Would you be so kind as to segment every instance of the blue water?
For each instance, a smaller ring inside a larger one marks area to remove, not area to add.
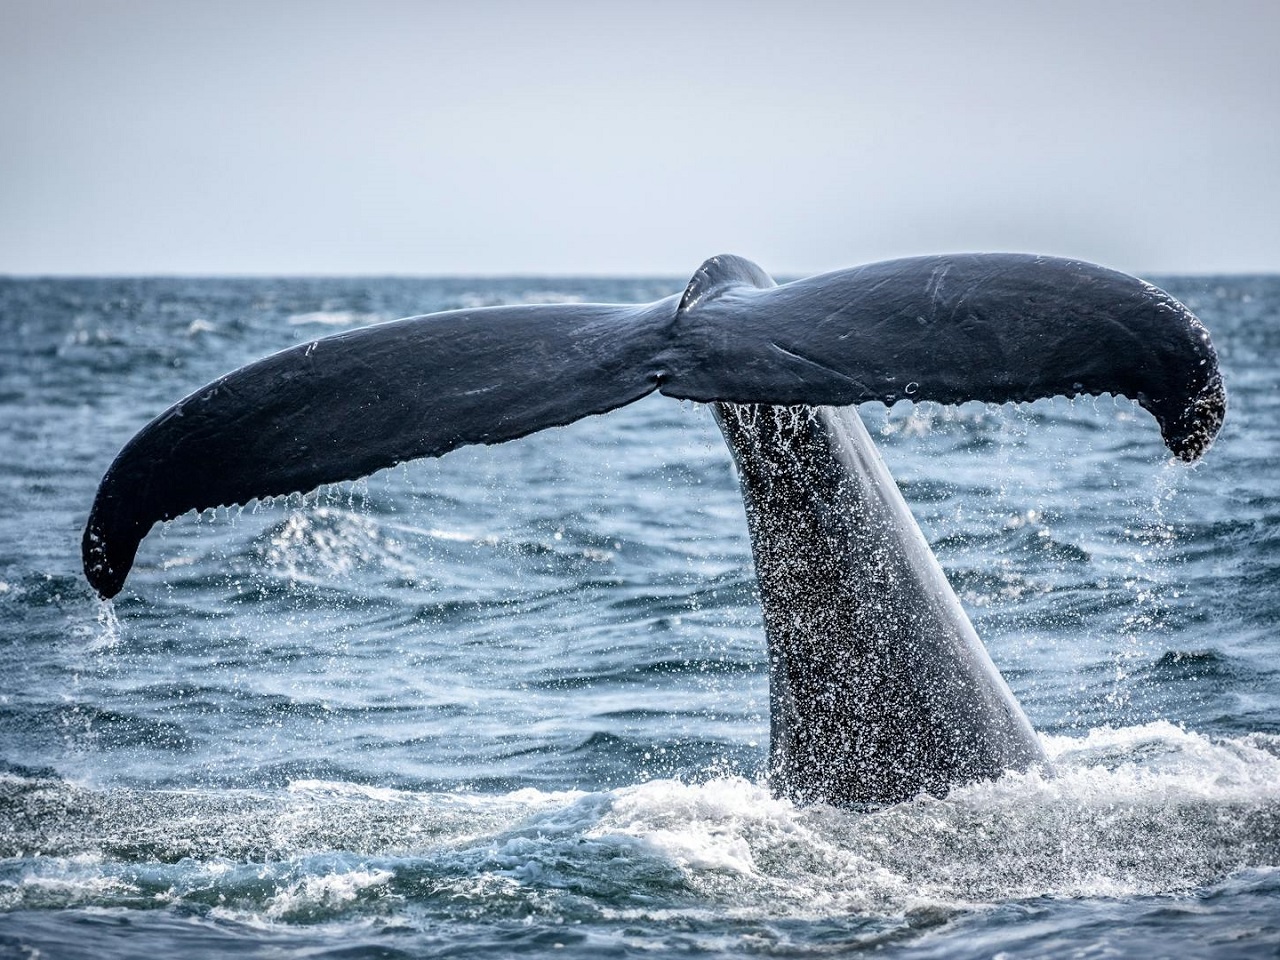
[[[548,300],[652,300],[679,290],[680,279],[0,280],[0,957],[125,957],[736,956],[1070,957],[1083,956],[1276,957],[1280,943],[1280,278],[1163,278],[1209,325],[1222,358],[1231,405],[1221,440],[1193,470],[1169,462],[1151,418],[1126,400],[1044,401],[1028,407],[864,406],[862,413],[989,648],[1044,739],[1057,776],[1031,772],[868,813],[772,800],[762,778],[768,735],[767,669],[744,516],[728,454],[705,408],[659,398],[495,448],[471,448],[288,500],[179,518],[144,541],[133,576],[112,606],[98,602],[79,574],[78,538],[98,480],[121,445],[159,410],[215,376],[275,349],[366,322],[460,306]]]

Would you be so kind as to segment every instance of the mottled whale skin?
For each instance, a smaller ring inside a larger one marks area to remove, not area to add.
[[[774,792],[801,802],[875,805],[948,789],[1043,762],[1042,749],[1027,717],[990,659],[852,405],[870,400],[1027,401],[1050,396],[1112,393],[1130,396],[1155,416],[1168,449],[1185,462],[1199,459],[1216,435],[1226,410],[1225,392],[1208,332],[1183,304],[1144,281],[1085,262],[1020,254],[963,254],[884,261],[777,286],[757,265],[736,256],[713,257],[696,272],[683,294],[644,305],[565,304],[452,311],[361,328],[284,350],[217,379],[162,413],[123,447],[100,484],[82,540],[85,576],[104,599],[120,592],[142,540],[155,523],[197,510],[308,490],[467,444],[502,442],[616,408],[653,392],[709,403],[737,464],[747,515],[769,650],[771,714],[769,777]]]

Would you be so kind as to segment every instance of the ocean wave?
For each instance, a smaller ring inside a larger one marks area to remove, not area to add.
[[[293,314],[287,317],[286,323],[291,326],[317,325],[331,327],[352,327],[376,323],[390,318],[378,314],[364,313],[347,310],[319,310]]]
[[[1280,857],[1280,736],[1213,738],[1163,723],[1094,731],[1083,737],[1045,737],[1053,771],[1033,771],[879,809],[852,811],[819,806],[802,808],[771,796],[764,784],[732,776],[692,782],[664,778],[597,792],[521,790],[497,794],[416,792],[340,781],[299,780],[283,791],[101,791],[42,776],[0,773],[0,813],[9,825],[0,866],[0,908],[9,910],[92,904],[108,907],[147,901],[227,910],[284,921],[311,921],[366,912],[389,900],[443,918],[482,909],[588,910],[600,918],[645,916],[654,921],[685,910],[714,910],[743,917],[810,918],[854,912],[888,916],[929,908],[951,911],[1038,897],[1129,897],[1187,892],[1249,868],[1266,868]],[[556,904],[571,891],[572,907]]]

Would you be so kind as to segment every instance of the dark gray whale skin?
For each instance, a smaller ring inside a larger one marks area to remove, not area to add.
[[[1046,759],[1032,726],[988,655],[854,409],[715,404],[716,418],[734,455],[745,502],[769,652],[771,720],[769,774],[773,791],[797,801],[844,805],[903,801],[923,791],[943,795],[953,785],[997,777],[1006,770],[1023,770]]]
[[[769,778],[775,792],[801,802],[886,803],[1025,768],[1044,759],[1030,723],[987,655],[851,404],[872,400],[1027,401],[1055,395],[1124,394],[1154,414],[1168,448],[1183,461],[1198,460],[1215,437],[1225,413],[1225,394],[1208,332],[1184,305],[1142,280],[1084,262],[1019,254],[965,254],[887,261],[777,286],[759,267],[739,257],[717,256],[700,266],[683,294],[645,305],[544,305],[453,311],[370,326],[296,346],[234,371],[193,393],[148,424],[122,449],[100,483],[82,543],[86,579],[106,599],[121,590],[142,539],[155,523],[197,510],[312,489],[471,443],[498,443],[621,406],[653,392],[710,403],[739,468],[769,646],[772,718]]]

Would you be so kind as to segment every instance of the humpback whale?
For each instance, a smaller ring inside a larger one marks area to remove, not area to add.
[[[377,324],[297,345],[222,376],[164,411],[126,444],[103,476],[82,539],[84,574],[103,599],[121,591],[141,541],[154,524],[191,511],[312,489],[469,444],[502,442],[623,406],[653,392],[709,404],[736,463],[747,515],[768,648],[771,714],[769,777],[773,792],[800,802],[885,803],[1027,768],[1045,759],[1033,728],[978,637],[853,406],[864,401],[1016,402],[1060,395],[1124,394],[1152,413],[1172,454],[1188,463],[1202,456],[1222,424],[1227,400],[1208,331],[1188,309],[1164,291],[1133,277],[1085,262],[1020,254],[964,254],[886,261],[778,285],[759,267],[739,256],[714,256],[698,269],[682,294],[643,305],[581,304],[521,305],[457,310]]]

